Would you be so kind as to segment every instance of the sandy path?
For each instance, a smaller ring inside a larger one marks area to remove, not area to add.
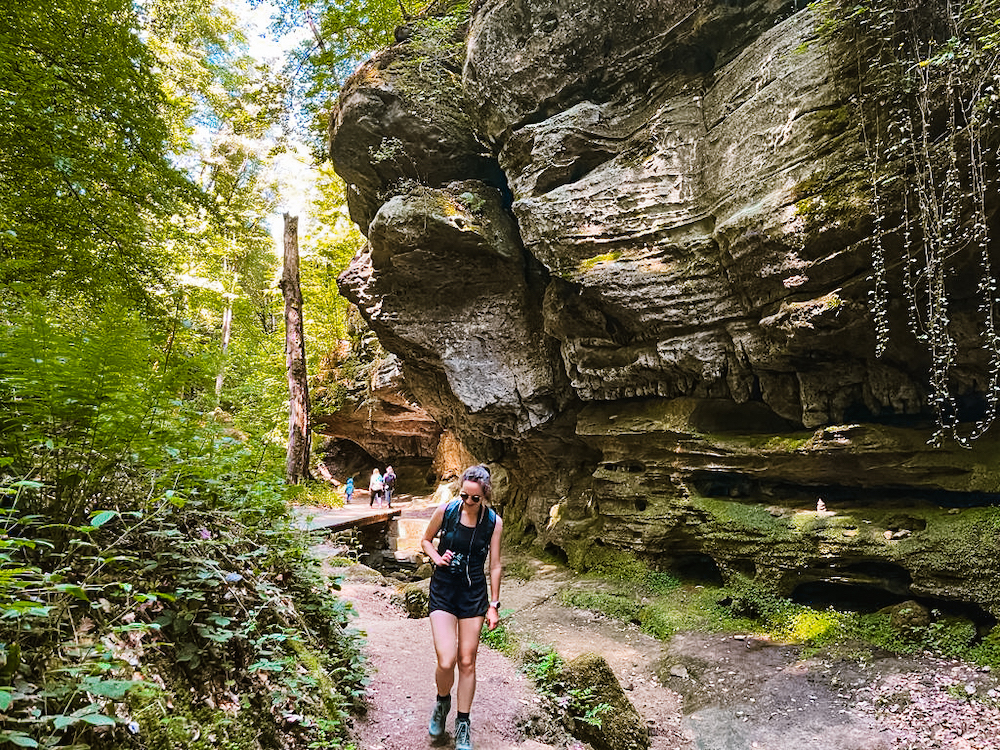
[[[367,633],[366,652],[373,668],[372,680],[367,690],[369,712],[355,724],[360,748],[367,750],[413,750],[419,748],[449,748],[453,746],[454,707],[448,721],[448,731],[442,739],[433,743],[426,730],[436,693],[433,680],[435,660],[428,619],[408,619],[401,610],[390,602],[393,587],[349,581],[343,585],[343,594],[353,601],[359,613],[358,627]],[[530,683],[506,657],[481,645],[477,665],[477,693],[471,714],[474,746],[478,750],[543,750],[552,746],[525,739],[521,726],[537,713],[538,700]]]

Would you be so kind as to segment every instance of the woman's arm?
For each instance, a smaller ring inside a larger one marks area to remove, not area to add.
[[[422,540],[421,541],[421,547],[424,552],[432,561],[437,566],[445,566],[449,564],[453,554],[451,550],[447,550],[443,555],[439,555],[434,544],[434,539],[437,535],[441,527],[447,503],[442,503],[436,509],[429,522]]]
[[[498,514],[496,524],[490,541],[489,566],[491,597],[491,602],[500,600],[500,588],[502,573],[501,547],[502,521]],[[486,619],[489,630],[495,629],[499,623],[499,616],[498,609],[490,606],[487,612]]]

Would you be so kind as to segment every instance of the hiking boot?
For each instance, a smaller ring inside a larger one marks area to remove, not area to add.
[[[451,704],[450,700],[448,701],[436,700],[435,705],[429,725],[428,732],[433,737],[440,737],[445,731],[445,727],[447,716],[450,710]]]
[[[473,750],[471,738],[471,726],[469,720],[456,720],[455,727],[455,750]]]

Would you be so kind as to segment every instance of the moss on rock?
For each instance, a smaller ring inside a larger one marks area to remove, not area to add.
[[[588,742],[597,750],[644,750],[649,747],[648,731],[641,717],[629,700],[604,657],[594,653],[586,653],[563,665],[562,678],[573,700],[570,707],[574,735]]]

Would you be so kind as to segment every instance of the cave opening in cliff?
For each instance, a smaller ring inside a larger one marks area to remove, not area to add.
[[[800,509],[816,507],[817,500],[822,499],[827,509],[834,512],[856,508],[884,507],[915,508],[925,505],[946,508],[1000,507],[1000,493],[961,491],[915,487],[871,486],[852,486],[827,484],[805,485],[782,482],[766,482],[737,472],[704,470],[691,473],[690,485],[702,497],[762,502]]]
[[[357,487],[363,485],[367,487],[367,479],[373,467],[383,465],[360,445],[349,439],[335,438],[329,438],[317,449],[321,466],[331,475],[345,481],[347,477],[354,477]]]
[[[796,587],[790,598],[793,602],[819,610],[831,609],[862,614],[871,614],[907,601],[915,601],[940,617],[958,617],[971,621],[976,627],[977,633],[982,635],[997,625],[998,619],[975,603],[920,596],[894,591],[869,583],[864,584],[823,581],[813,581]]]
[[[551,543],[544,546],[543,552],[562,565],[569,565],[569,559],[567,553],[562,548],[555,544]]]
[[[683,581],[710,586],[722,586],[724,582],[721,571],[715,559],[709,555],[701,553],[691,553],[674,557],[668,567],[668,572],[675,576]]]
[[[836,610],[863,613],[872,613],[903,602],[914,597],[890,591],[874,584],[856,584],[825,581],[814,581],[797,586],[790,597],[793,602],[821,610],[831,608]]]

